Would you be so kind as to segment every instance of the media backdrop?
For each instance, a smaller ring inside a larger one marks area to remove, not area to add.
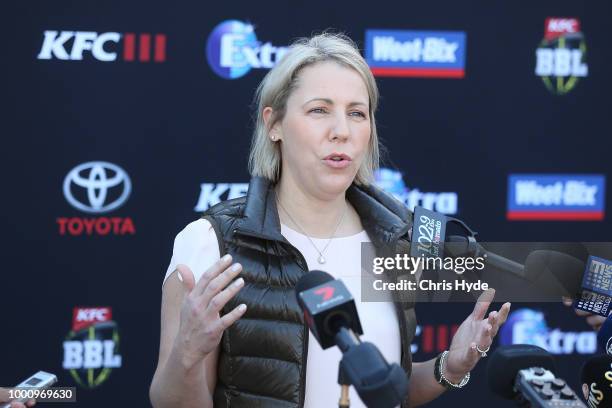
[[[4,92],[1,223],[4,266],[0,300],[0,385],[11,386],[40,368],[58,374],[62,386],[78,386],[78,407],[149,406],[148,389],[157,360],[162,279],[171,256],[174,235],[209,206],[228,197],[244,194],[249,178],[246,165],[252,127],[252,96],[259,82],[292,40],[329,28],[344,32],[358,43],[376,75],[382,98],[377,116],[381,138],[389,153],[377,180],[410,206],[421,205],[462,218],[487,241],[609,241],[611,224],[607,211],[606,179],[610,171],[610,107],[612,54],[609,23],[612,17],[609,2],[554,0],[533,2],[475,1],[412,1],[174,2],[75,2],[63,0],[5,6],[7,32],[3,37]],[[499,342],[520,341],[543,345],[558,356],[559,373],[577,389],[580,364],[596,351],[593,331],[562,304],[519,304]],[[421,305],[417,309],[420,326],[413,347],[415,361],[431,358],[447,347],[453,328],[471,311],[472,305]],[[466,390],[444,395],[429,406],[444,406],[450,403],[509,406],[486,389],[485,362],[478,365]]]

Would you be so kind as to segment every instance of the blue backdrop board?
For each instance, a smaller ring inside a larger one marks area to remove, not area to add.
[[[293,40],[331,27],[355,39],[376,76],[382,98],[378,114],[379,134],[388,152],[377,182],[411,206],[420,205],[464,219],[486,241],[610,241],[607,183],[610,173],[610,96],[612,92],[609,2],[552,0],[525,3],[505,1],[371,2],[322,1],[296,2],[77,2],[61,0],[6,5],[3,44],[4,86],[1,223],[4,266],[0,288],[0,385],[12,385],[40,368],[58,374],[61,385],[77,387],[77,407],[149,406],[148,389],[157,361],[162,280],[171,255],[174,236],[203,211],[220,200],[245,194],[249,178],[246,165],[252,127],[251,103],[256,86]],[[596,351],[594,332],[560,303],[513,305],[513,315],[495,343],[532,342],[556,354],[559,372],[577,391],[579,365]],[[447,347],[454,328],[471,310],[472,304],[418,304],[419,328],[413,345],[414,361],[432,358]],[[484,365],[480,363],[465,391],[445,394],[429,406],[442,407],[449,403],[509,406],[486,390]]]

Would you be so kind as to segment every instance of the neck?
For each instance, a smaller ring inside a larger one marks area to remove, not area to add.
[[[317,197],[301,189],[294,183],[289,183],[282,176],[277,187],[277,199],[280,203],[278,210],[281,222],[289,227],[314,238],[331,238],[334,234],[339,221],[344,216],[342,223],[336,232],[335,236],[340,236],[345,234],[347,230],[346,226],[349,222],[348,205],[345,198],[345,192],[332,197]]]

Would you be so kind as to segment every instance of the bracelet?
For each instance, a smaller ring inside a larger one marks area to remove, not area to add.
[[[470,372],[467,373],[458,384],[452,383],[445,377],[443,373],[446,359],[449,352],[450,351],[446,350],[439,355],[435,362],[434,367],[434,376],[437,382],[442,385],[447,389],[457,389],[462,388],[469,382],[470,376]]]

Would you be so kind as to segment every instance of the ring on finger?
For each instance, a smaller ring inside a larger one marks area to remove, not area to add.
[[[485,350],[481,350],[479,346],[476,344],[473,348],[480,353],[481,357],[483,358],[487,356],[487,352],[490,350],[490,346],[486,347],[486,349]]]

